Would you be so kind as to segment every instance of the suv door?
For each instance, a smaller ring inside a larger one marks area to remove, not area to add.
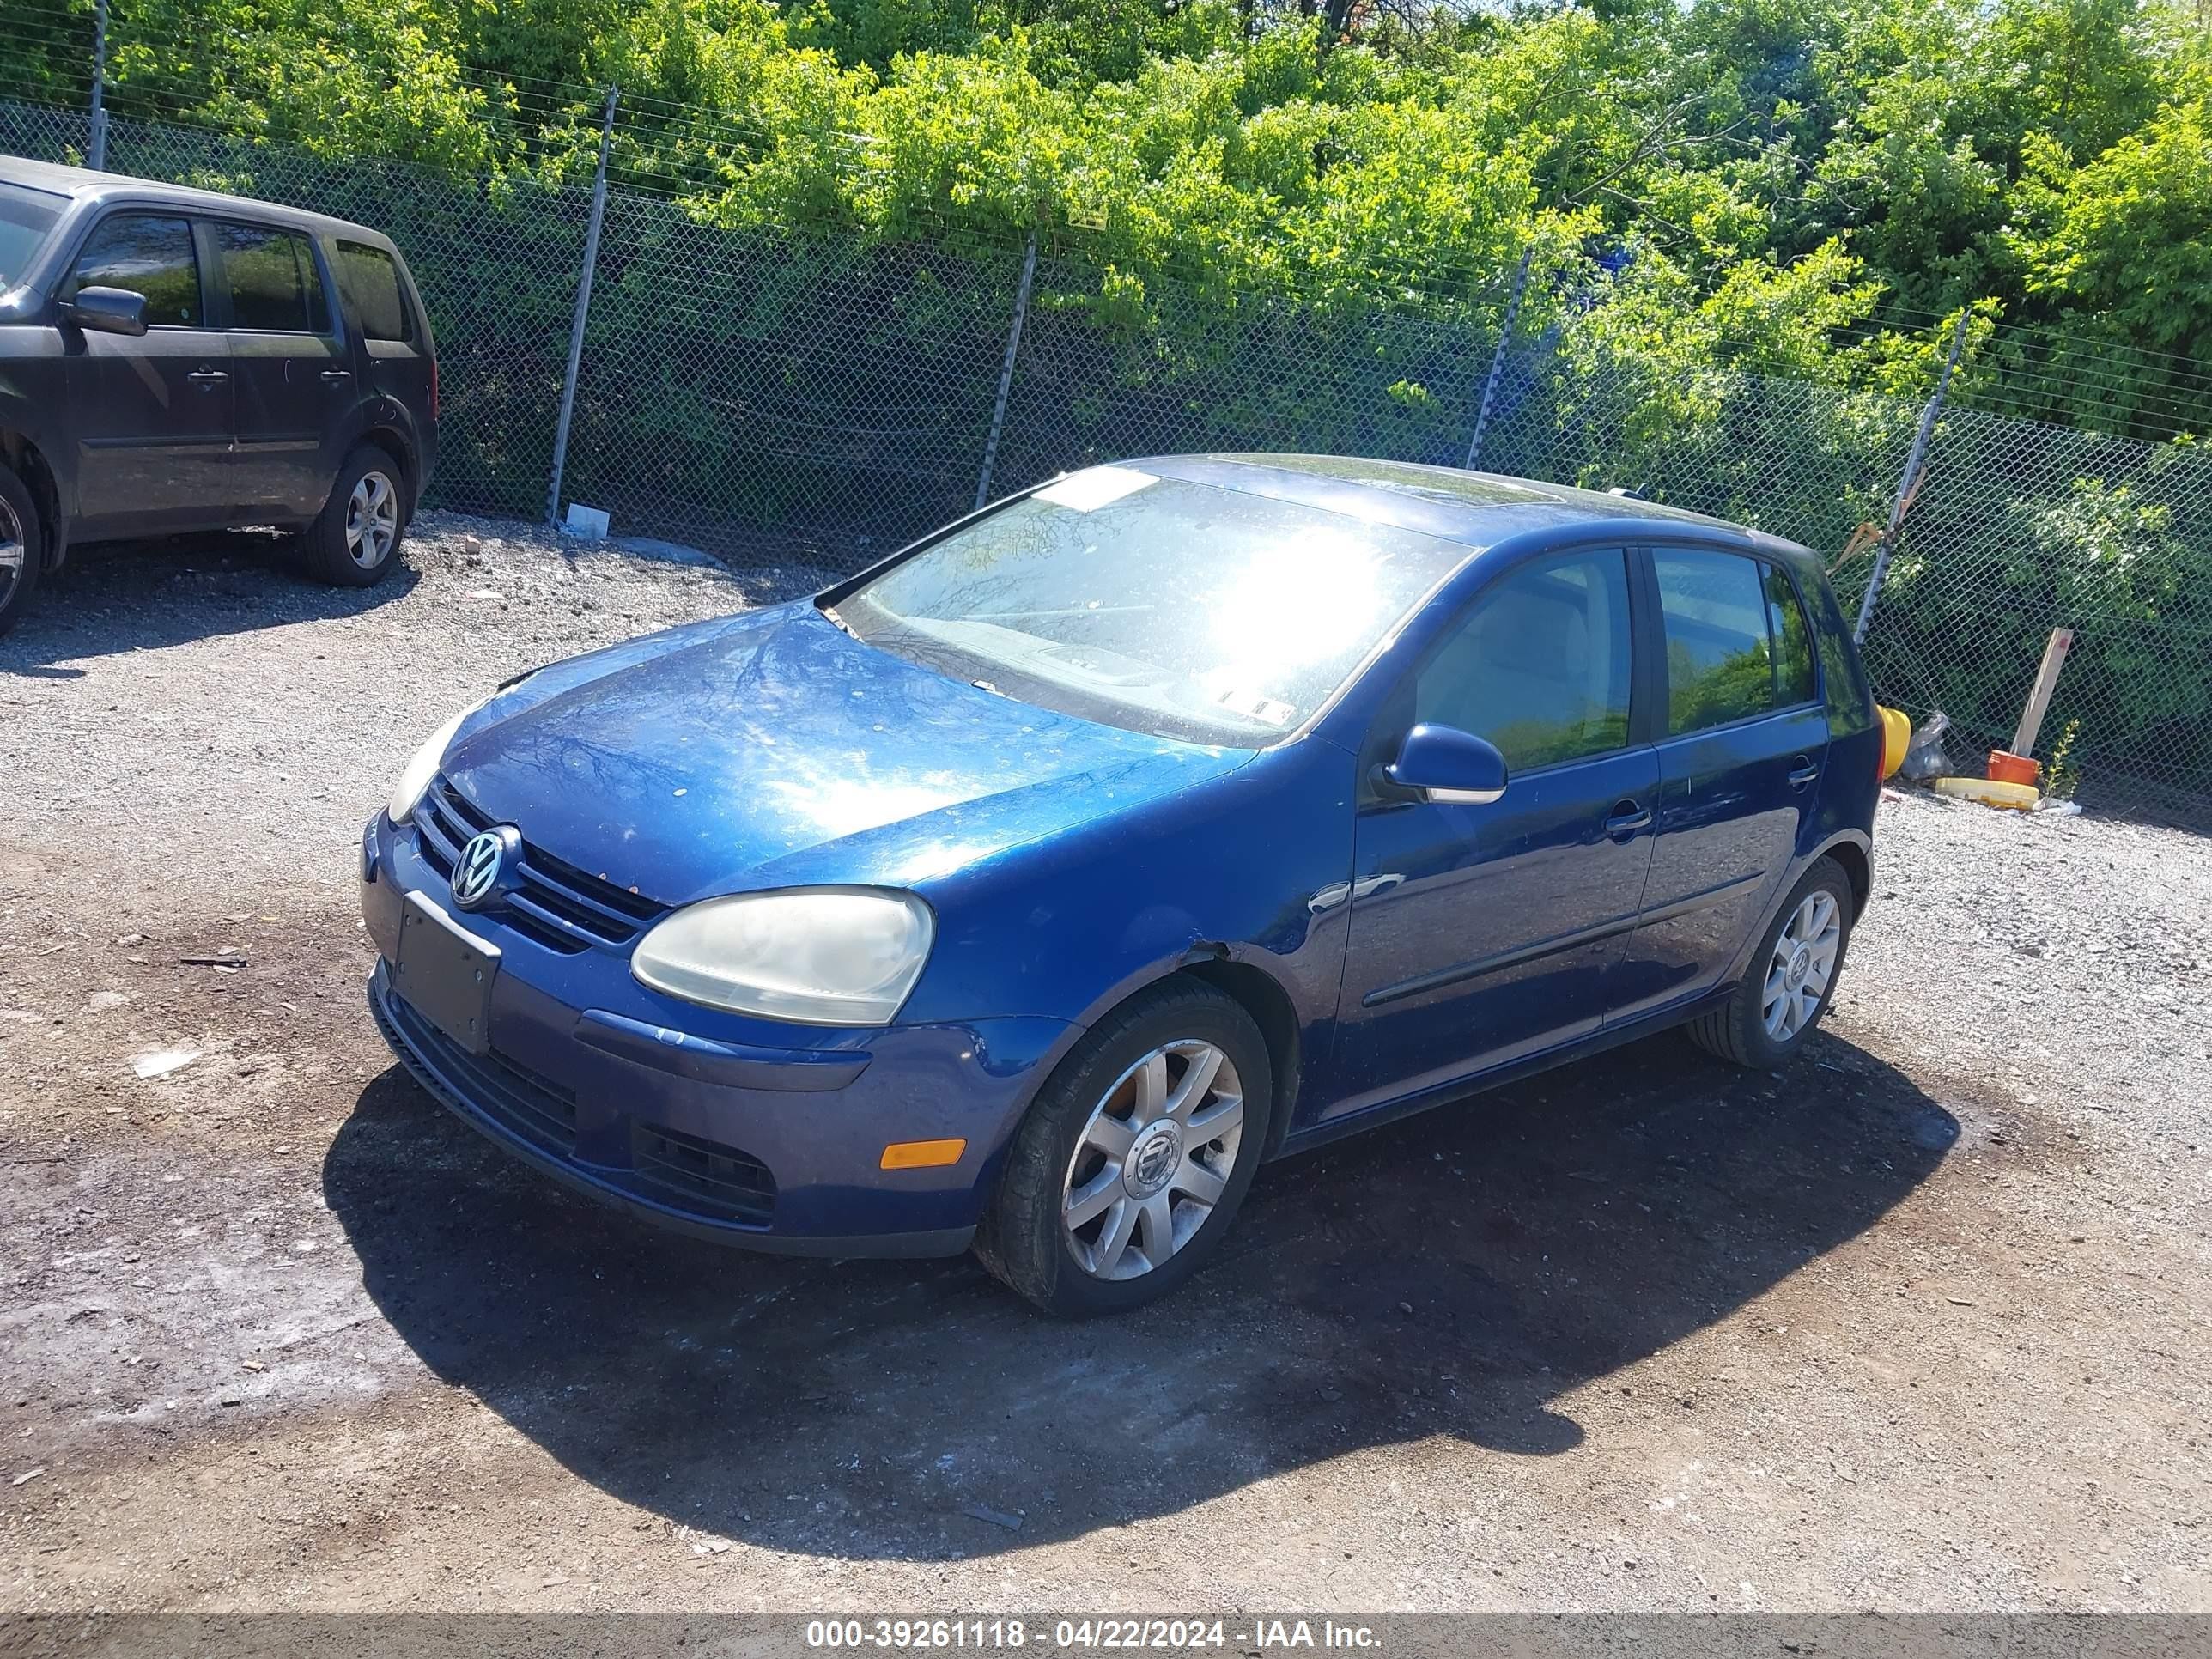
[[[1500,576],[1471,601],[1465,617],[1408,676],[1362,753],[1341,1018],[1350,1093],[1331,1117],[1455,1079],[1597,1030],[1605,1008],[1604,981],[1638,916],[1652,844],[1649,831],[1660,769],[1651,746],[1632,740],[1633,630],[1628,554],[1618,547],[1542,556]],[[1481,806],[1392,799],[1370,782],[1374,767],[1392,758],[1407,729],[1426,721],[1482,735],[1506,756],[1510,781],[1500,799]]]
[[[1647,554],[1653,631],[1665,683],[1665,734],[1659,742],[1660,804],[1644,911],[1616,975],[1609,1018],[1621,1021],[1714,986],[1790,878],[1805,820],[1816,806],[1830,733],[1819,696],[1805,612],[1791,577],[1781,567],[1737,550],[1662,546]]]
[[[204,528],[227,522],[237,492],[229,459],[233,436],[233,391],[226,337],[210,325],[202,252],[188,216],[153,209],[125,208],[108,212],[94,225],[56,295],[65,302],[83,287],[106,286],[138,293],[146,300],[147,333],[135,337],[63,326],[69,421],[77,450],[77,501],[74,534],[87,538]]]
[[[238,465],[244,502],[252,509],[284,519],[310,518],[322,508],[353,434],[354,372],[315,240],[300,231],[270,225],[225,220],[211,224],[227,312],[228,337],[234,379]]]

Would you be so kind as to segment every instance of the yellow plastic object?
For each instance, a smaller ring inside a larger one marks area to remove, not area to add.
[[[1911,738],[1912,728],[1908,717],[1900,711],[1877,704],[1877,712],[1881,723],[1884,737],[1881,776],[1887,779],[1896,775],[1902,764]]]
[[[1931,787],[1938,793],[1956,798],[1977,800],[1990,806],[2024,811],[2033,810],[2040,793],[2034,787],[1970,777],[1947,777],[1936,780]]]

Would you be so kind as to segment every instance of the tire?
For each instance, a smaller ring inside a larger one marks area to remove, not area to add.
[[[404,470],[383,447],[362,443],[347,456],[324,510],[307,529],[303,538],[306,568],[317,579],[334,586],[368,586],[380,581],[398,565],[399,549],[410,517]]]
[[[1840,865],[1825,856],[1814,863],[1791,893],[1765,933],[1745,975],[1726,1003],[1688,1023],[1691,1039],[1719,1058],[1748,1068],[1773,1070],[1790,1060],[1803,1046],[1826,1012],[1841,975],[1854,915],[1850,884]],[[1773,1018],[1769,1018],[1769,992],[1778,994]],[[1821,961],[1826,960],[1825,979],[1820,977]]]
[[[30,491],[11,469],[0,464],[0,634],[4,634],[23,613],[40,577],[45,543],[43,524]]]
[[[1016,1132],[998,1188],[977,1234],[975,1253],[991,1272],[1041,1311],[1073,1318],[1127,1310],[1170,1293],[1215,1255],[1261,1161],[1274,1092],[1267,1046],[1253,1019],[1237,1003],[1209,988],[1178,979],[1139,994],[1095,1026],[1047,1081]],[[1182,1097],[1192,1068],[1210,1053],[1218,1058],[1195,1103]],[[1088,1188],[1092,1212],[1071,1229],[1064,1219],[1072,1193],[1079,1202]],[[1199,1143],[1176,1127],[1189,1121],[1223,1132]],[[1111,1162],[1101,1143],[1109,1139],[1124,1151]],[[1116,1129],[1133,1120],[1145,1125],[1132,1136]],[[1231,1119],[1230,1084],[1239,1104]]]

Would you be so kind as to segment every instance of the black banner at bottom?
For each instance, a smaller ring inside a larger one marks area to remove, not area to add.
[[[1292,1659],[1306,1655],[1359,1659],[2212,1659],[2212,1615],[2016,1615],[1486,1614],[1365,1615],[1291,1613],[1213,1615],[828,1613],[815,1615],[507,1614],[0,1614],[0,1656],[64,1659],[585,1659],[676,1655],[690,1659],[816,1659],[832,1655],[1019,1655],[1021,1659],[1079,1659],[1079,1656],[1188,1656],[1189,1659]]]

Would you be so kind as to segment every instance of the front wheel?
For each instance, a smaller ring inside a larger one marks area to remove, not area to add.
[[[362,444],[351,452],[339,471],[327,505],[305,533],[304,543],[308,568],[319,580],[338,586],[368,586],[383,579],[396,566],[408,515],[402,469],[388,453],[375,445]]]
[[[1267,1046],[1249,1015],[1232,1000],[1201,984],[1176,982],[1142,994],[1096,1026],[1049,1079],[1017,1132],[996,1194],[977,1236],[976,1252],[988,1269],[1042,1311],[1068,1317],[1128,1310],[1168,1294],[1214,1255],[1259,1164],[1273,1085]]]
[[[1772,1069],[1788,1060],[1802,1046],[1827,1008],[1841,972],[1853,915],[1852,895],[1847,875],[1832,859],[1822,858],[1812,866],[1780,910],[1728,1002],[1689,1024],[1692,1039],[1717,1056],[1751,1068]]]

